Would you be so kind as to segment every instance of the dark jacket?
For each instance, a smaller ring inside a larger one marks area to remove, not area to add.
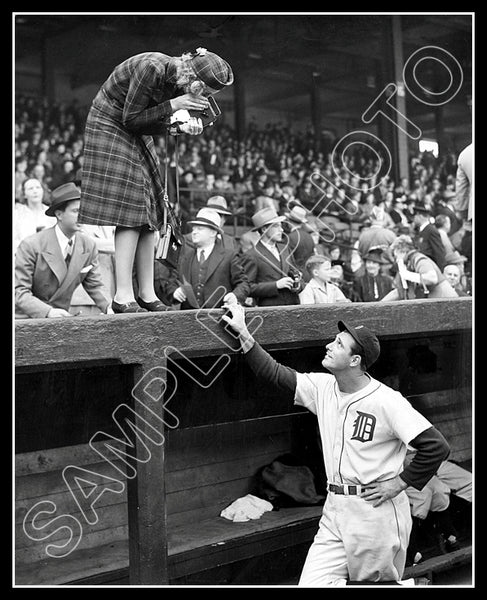
[[[445,248],[444,246],[437,228],[433,224],[428,224],[422,231],[418,233],[416,241],[416,246],[419,251],[429,257],[437,264],[441,271],[442,271],[446,263],[445,260]]]
[[[296,292],[285,289],[277,289],[276,281],[297,271],[294,261],[287,247],[282,244],[276,244],[280,254],[280,261],[259,241],[256,246],[243,254],[245,269],[249,279],[250,287],[249,295],[255,299],[258,306],[270,306],[299,304],[298,292],[302,290],[302,284]]]
[[[180,305],[182,310],[201,307],[206,308],[220,308],[223,302],[223,297],[226,293],[233,292],[240,303],[244,302],[249,293],[249,283],[240,258],[236,251],[224,248],[219,240],[217,241],[210,255],[205,262],[205,276],[201,283],[201,300],[196,304],[189,298]],[[191,286],[196,298],[198,281],[194,279],[194,263],[197,259],[195,247],[185,245],[178,267],[178,276],[181,283],[188,282]],[[171,295],[180,283],[172,283]]]

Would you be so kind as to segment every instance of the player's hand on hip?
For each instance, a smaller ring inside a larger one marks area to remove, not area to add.
[[[395,477],[384,481],[367,484],[366,489],[361,493],[360,497],[369,502],[375,507],[379,506],[384,502],[395,497],[408,486],[400,477]]]

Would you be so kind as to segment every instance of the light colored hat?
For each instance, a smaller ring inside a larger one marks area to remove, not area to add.
[[[303,206],[296,205],[287,213],[284,215],[290,220],[301,223],[307,223],[306,214],[307,216],[308,212]]]
[[[279,216],[275,210],[271,207],[265,207],[255,213],[252,217],[252,221],[254,225],[252,231],[257,230],[266,225],[281,222],[285,220],[285,216]]]
[[[222,233],[220,225],[220,215],[214,210],[207,208],[203,208],[199,210],[195,219],[187,222],[190,225],[200,225],[208,227]]]
[[[216,195],[218,196],[213,196],[208,199],[207,204],[207,208],[211,208],[220,214],[227,215],[232,215],[233,213],[229,211],[226,199],[222,196]]]

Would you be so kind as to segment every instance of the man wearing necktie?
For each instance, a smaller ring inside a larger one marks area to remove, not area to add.
[[[171,291],[174,302],[181,303],[181,310],[196,308],[218,308],[225,302],[244,302],[249,292],[249,284],[239,256],[237,250],[224,247],[218,235],[222,233],[219,214],[210,208],[202,208],[194,220],[188,222],[192,227],[192,244],[184,247],[178,268],[179,287],[175,282]]]
[[[77,221],[80,199],[79,189],[72,182],[60,186],[52,191],[52,203],[46,211],[46,215],[55,217],[57,221],[55,226],[41,231],[24,239],[20,244],[16,253],[15,274],[15,296],[16,318],[41,318],[70,317],[69,308],[74,290],[80,283],[103,313],[111,312],[108,295],[103,285],[99,269],[97,245],[92,238],[81,232]]]

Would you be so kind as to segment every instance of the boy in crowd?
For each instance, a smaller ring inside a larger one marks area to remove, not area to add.
[[[314,304],[344,302],[351,302],[343,293],[340,288],[331,282],[331,276],[332,270],[331,257],[324,255],[313,255],[305,262],[305,267],[311,279],[306,285],[303,291],[299,294],[300,304]]]

